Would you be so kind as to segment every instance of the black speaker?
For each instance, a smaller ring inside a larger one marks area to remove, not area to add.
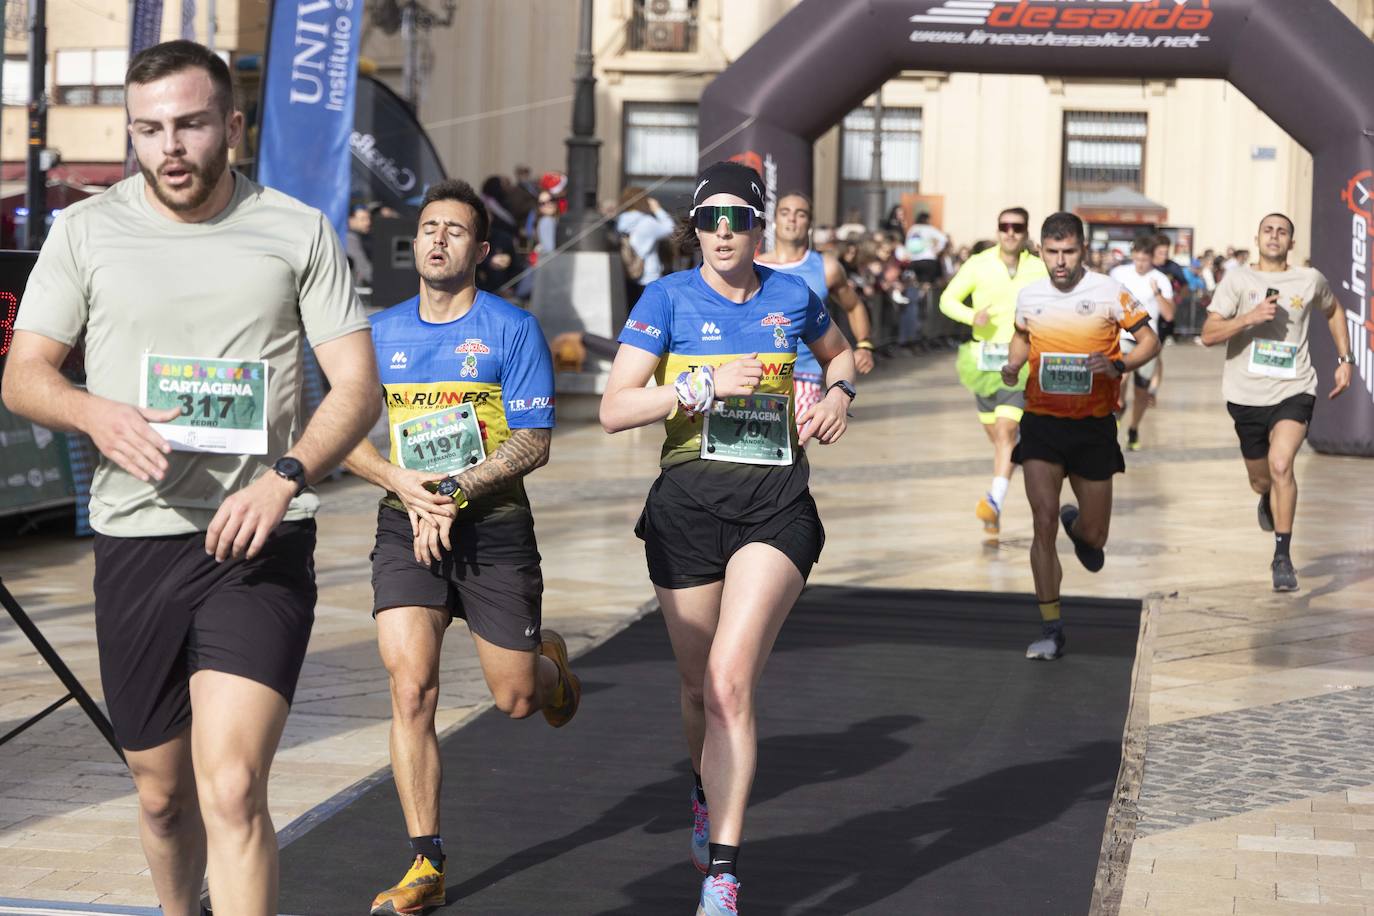
[[[372,305],[378,309],[388,308],[419,293],[419,279],[413,259],[412,243],[416,230],[416,222],[413,218],[399,217],[376,217],[373,222],[371,235],[373,268]]]

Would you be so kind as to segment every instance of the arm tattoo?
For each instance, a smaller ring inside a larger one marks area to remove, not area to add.
[[[475,500],[503,487],[542,466],[548,461],[551,439],[551,429],[515,429],[509,438],[481,464],[456,476],[457,481],[468,500]]]

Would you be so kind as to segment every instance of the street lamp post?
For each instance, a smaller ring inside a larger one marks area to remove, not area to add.
[[[613,228],[602,219],[597,208],[600,141],[595,137],[595,104],[592,47],[592,0],[581,0],[580,27],[575,63],[572,133],[566,140],[568,155],[568,213],[559,221],[556,252],[540,257],[534,276],[534,291],[529,306],[549,340],[568,334],[592,351],[587,341],[597,339],[609,348],[627,317],[626,279],[618,242],[612,239]],[[605,389],[608,365],[598,359],[576,371],[558,372],[555,382],[563,407],[571,405],[570,395],[586,407]]]
[[[592,37],[592,0],[581,0],[579,41],[575,59],[572,135],[567,138],[569,189],[569,213],[559,224],[559,244],[576,239],[570,250],[603,252],[610,249],[607,232],[597,225],[602,221],[598,209],[598,184],[600,140],[595,137],[595,78],[593,72]]]
[[[417,3],[407,3],[402,12],[401,36],[405,51],[402,80],[403,86],[403,96],[417,115],[419,108],[419,47],[417,23],[418,14]]]
[[[442,0],[442,14],[434,11],[419,0],[409,0],[398,8],[393,2],[389,7],[384,4],[382,9],[392,15],[399,14],[399,23],[404,51],[402,74],[402,96],[418,116],[420,104],[422,71],[421,60],[421,37],[437,28],[448,28],[454,23],[457,7],[457,0]],[[395,29],[384,25],[383,30],[389,34]]]
[[[873,114],[873,138],[870,180],[865,192],[866,200],[865,223],[870,230],[877,230],[883,221],[883,212],[885,208],[885,192],[882,173],[882,148],[883,110],[882,91],[881,86],[876,93]]]
[[[46,185],[47,103],[45,77],[46,65],[46,0],[31,0],[30,9],[28,59],[31,85],[28,109],[28,135],[25,203],[28,211],[25,223],[24,244],[27,249],[36,250],[41,246],[45,234],[46,200]]]

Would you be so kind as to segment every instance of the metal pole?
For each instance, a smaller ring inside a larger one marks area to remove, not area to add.
[[[559,224],[559,239],[562,243],[586,230],[602,220],[597,208],[600,140],[595,137],[595,80],[593,67],[592,40],[593,27],[592,0],[581,0],[579,40],[575,59],[572,134],[567,140],[569,188],[569,214]],[[607,251],[611,249],[607,233],[593,231],[585,234],[573,249],[580,251]]]
[[[418,21],[418,2],[413,0],[406,4],[402,12],[402,24],[401,33],[405,51],[402,80],[405,98],[414,112],[418,114],[419,98],[419,62]]]
[[[873,138],[870,181],[866,190],[866,214],[865,223],[871,231],[879,228],[884,219],[885,197],[882,174],[882,152],[883,112],[882,91],[881,86],[876,93],[873,111]]]
[[[69,692],[67,696],[56,702],[25,724],[24,728],[53,711],[69,699],[75,699],[79,705],[122,761],[124,755],[115,737],[109,720],[24,611],[0,579],[0,604],[38,652],[40,656]],[[24,729],[20,728],[5,736],[4,740],[8,740]]]
[[[45,77],[46,61],[46,0],[30,0],[30,27],[28,59],[30,74],[30,101],[28,107],[28,126],[27,185],[25,199],[28,214],[25,225],[25,247],[31,251],[40,248],[45,235],[46,197],[46,172],[43,166],[42,156],[46,146],[47,106]]]
[[[213,52],[216,46],[216,0],[208,0],[207,5],[207,36],[206,45],[209,50]]]
[[[5,42],[8,23],[8,0],[0,0],[0,121],[3,121],[4,97],[3,62],[5,58]],[[3,124],[0,122],[0,137],[3,137]],[[0,164],[3,164],[3,156],[0,154]]]

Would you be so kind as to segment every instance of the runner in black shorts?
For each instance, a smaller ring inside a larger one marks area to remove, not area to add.
[[[154,45],[133,58],[126,77],[126,100],[140,173],[62,212],[28,282],[2,389],[7,407],[49,428],[85,432],[102,453],[89,504],[96,533],[95,616],[103,688],[117,740],[124,749],[137,788],[142,844],[162,911],[172,916],[197,914],[207,861],[212,899],[223,914],[276,914],[277,844],[267,804],[267,779],[309,639],[316,596],[313,569],[317,497],[304,486],[332,469],[375,421],[377,376],[365,315],[354,293],[337,235],[321,212],[227,170],[228,153],[242,138],[243,115],[235,110],[230,72],[217,55],[190,41]],[[331,387],[303,433],[300,408],[303,342],[307,337]],[[73,388],[57,369],[84,333],[88,390]]]
[[[410,868],[401,880],[371,901],[373,914],[413,913],[445,903],[445,874],[439,803],[442,776],[435,725],[443,634],[454,616],[465,617],[497,709],[516,719],[542,711],[549,724],[560,728],[576,714],[581,686],[570,670],[562,636],[541,626],[542,574],[524,476],[547,462],[554,419],[553,368],[549,350],[535,316],[475,287],[476,266],[489,253],[487,209],[465,181],[444,181],[429,188],[422,203],[413,255],[422,281],[418,295],[372,317],[375,353],[388,364],[382,375],[391,436],[389,462],[366,440],[348,457],[347,468],[387,490],[379,510],[372,576],[380,655],[390,677],[393,709],[391,760],[410,841]]]
[[[1102,568],[1111,515],[1113,475],[1125,471],[1114,415],[1122,376],[1156,356],[1160,341],[1149,326],[1149,314],[1121,283],[1085,269],[1083,222],[1071,213],[1057,213],[1046,219],[1042,227],[1041,254],[1050,276],[1025,287],[1018,293],[1014,334],[1002,379],[1011,386],[1029,359],[1025,410],[1012,460],[1022,465],[1034,526],[1031,563],[1042,622],[1042,637],[1027,648],[1027,659],[1056,659],[1062,654],[1065,643],[1060,604],[1061,569],[1055,540],[1061,523],[1084,567],[1094,573]],[[1135,335],[1136,348],[1122,359],[1119,340],[1122,329]],[[1066,476],[1079,503],[1060,506],[1059,499]]]
[[[706,876],[697,913],[721,916],[737,912],[737,856],[756,757],[753,693],[775,638],[820,553],[825,535],[808,487],[807,441],[834,442],[844,433],[855,368],[853,355],[820,301],[801,278],[752,263],[762,233],[763,179],[746,165],[721,162],[698,175],[690,228],[681,237],[701,245],[703,267],[670,275],[649,285],[627,321],[601,406],[602,425],[611,433],[667,421],[661,475],[652,487],[637,527],[681,675],[681,709],[695,773],[692,860]],[[792,367],[799,341],[807,344],[820,362],[828,388],[819,404],[794,418]]]
[[[1353,363],[1345,312],[1332,293],[1325,278],[1313,268],[1289,267],[1288,256],[1293,246],[1293,224],[1287,216],[1275,213],[1263,217],[1257,235],[1258,267],[1241,266],[1227,272],[1213,296],[1200,338],[1208,346],[1226,342],[1227,354],[1223,374],[1223,394],[1235,426],[1252,489],[1259,494],[1258,527],[1275,533],[1275,552],[1270,566],[1273,591],[1292,591],[1298,588],[1290,553],[1298,490],[1292,464],[1307,434],[1316,399],[1317,377],[1309,352],[1308,335],[1315,311],[1323,314],[1339,354],[1330,399],[1339,395],[1352,383]]]

